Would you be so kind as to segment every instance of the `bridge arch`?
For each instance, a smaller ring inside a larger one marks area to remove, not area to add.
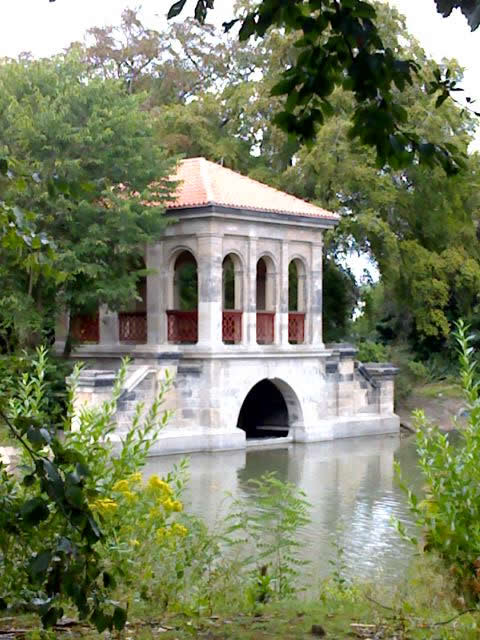
[[[251,387],[243,402],[238,416],[237,427],[245,431],[247,439],[256,438],[262,438],[283,437],[287,436],[293,427],[303,425],[303,414],[301,405],[297,395],[291,386],[281,378],[264,378]]]

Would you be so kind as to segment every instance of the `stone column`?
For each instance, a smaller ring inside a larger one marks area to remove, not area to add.
[[[99,309],[99,344],[104,346],[115,345],[119,345],[119,328],[118,313],[110,310],[106,305],[101,305]]]
[[[63,310],[56,316],[55,329],[55,342],[57,350],[63,349],[67,338],[69,327],[70,320],[68,312]]]
[[[240,263],[234,262],[234,280],[235,284],[234,291],[235,298],[234,303],[234,310],[244,310],[244,291],[245,287],[244,278],[244,272],[242,268]]]
[[[147,248],[146,255],[146,267],[153,272],[147,276],[147,330],[148,334],[147,343],[161,345],[166,344],[168,340],[167,333],[167,323],[166,312],[167,308],[168,272],[168,265],[165,264],[163,243],[159,243]]]
[[[277,310],[278,320],[277,325],[279,329],[279,335],[275,337],[275,343],[284,346],[289,346],[288,336],[289,314],[289,246],[288,241],[283,241],[281,245],[279,272],[277,280],[279,291]]]
[[[323,301],[322,280],[322,266],[323,242],[314,242],[311,247],[310,282],[310,304],[306,311],[306,320],[310,329],[310,343],[316,347],[323,348],[322,318]]]
[[[257,346],[256,327],[256,301],[257,267],[257,238],[251,236],[248,240],[248,253],[246,271],[246,299],[244,309],[244,327],[245,329],[243,342],[253,347]]]
[[[222,237],[214,234],[198,236],[198,345],[210,349],[215,349],[223,346],[222,335],[222,301],[223,297],[222,286]]]

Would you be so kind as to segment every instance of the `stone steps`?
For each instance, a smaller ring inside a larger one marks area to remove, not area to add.
[[[146,415],[152,404],[156,395],[156,377],[154,372],[150,372],[141,381],[138,385],[122,394],[118,402],[116,416],[117,428],[120,433],[124,433],[128,431],[136,414],[136,409],[139,404],[143,405],[141,413],[141,418]],[[135,367],[129,371],[130,375],[134,374],[140,367]]]

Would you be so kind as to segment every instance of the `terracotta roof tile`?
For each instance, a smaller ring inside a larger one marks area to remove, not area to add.
[[[220,205],[235,208],[276,213],[339,220],[338,215],[266,185],[202,158],[191,158],[180,162],[174,179],[180,181],[175,201],[167,205],[168,209],[192,208],[210,205]]]

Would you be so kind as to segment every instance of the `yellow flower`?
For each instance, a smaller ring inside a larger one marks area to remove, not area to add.
[[[151,519],[155,519],[161,517],[161,515],[160,510],[156,507],[152,507],[149,511],[149,515]]]
[[[157,475],[153,475],[149,478],[148,485],[149,489],[159,490],[168,496],[172,495],[172,490],[170,486],[165,481],[161,479]]]
[[[132,539],[131,541],[130,539],[130,545],[135,547],[140,546],[140,542],[136,539]]]
[[[129,491],[130,486],[128,480],[120,480],[114,484],[113,489],[115,491],[125,492]]]
[[[160,502],[166,511],[173,511],[173,509],[174,501],[169,498],[168,498],[161,502]]]
[[[162,542],[163,542],[168,535],[168,531],[166,528],[162,527],[162,528],[157,529],[156,535],[157,539],[157,541]]]
[[[135,472],[137,473],[132,474],[128,479],[131,484],[138,484],[142,482],[142,476],[140,472]]]
[[[173,502],[172,510],[176,512],[181,512],[183,509],[183,505],[180,501],[176,500]]]
[[[162,502],[163,506],[165,510],[170,511],[179,512],[183,510],[183,505],[180,501],[176,500],[172,500],[171,498],[168,498]]]
[[[188,529],[184,526],[178,523],[174,523],[172,526],[172,532],[176,535],[183,537],[187,535],[188,531]]]
[[[108,498],[99,498],[90,504],[90,508],[94,511],[96,511],[103,515],[116,511],[119,505],[114,501]]]
[[[136,501],[138,497],[137,494],[131,491],[124,491],[123,494],[126,499],[130,502],[132,502]]]

